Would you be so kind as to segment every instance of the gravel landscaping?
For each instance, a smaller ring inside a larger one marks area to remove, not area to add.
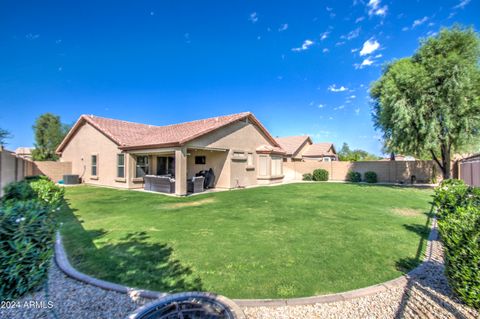
[[[478,318],[480,314],[476,311],[459,303],[452,293],[443,274],[444,269],[442,247],[435,235],[433,240],[428,243],[426,262],[412,274],[404,287],[399,287],[375,294],[346,301],[298,306],[268,307],[251,307],[243,308],[247,318],[422,318]],[[85,284],[68,277],[54,264],[49,272],[48,286],[37,292],[23,298],[19,302],[21,307],[12,309],[0,309],[0,318],[8,318],[17,319],[30,318],[34,319],[41,318],[55,319],[84,318],[124,318],[134,310],[150,300],[140,299],[133,295],[128,295],[105,290]],[[32,301],[42,302],[52,301],[54,306],[50,309],[35,309],[34,306],[26,307],[24,303]]]

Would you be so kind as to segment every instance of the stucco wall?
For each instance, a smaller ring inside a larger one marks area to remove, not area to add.
[[[25,160],[21,158],[17,158],[14,153],[9,151],[5,150],[0,146],[0,196],[3,196],[3,188],[8,184],[12,182],[22,180],[24,175]]]
[[[321,162],[308,161],[304,162],[290,162],[284,163],[285,180],[301,180],[304,173],[311,173],[318,168],[326,169],[329,173],[329,179],[341,181],[346,180],[347,173],[351,170],[359,172],[363,175],[366,171],[373,171],[377,173],[379,182],[404,182],[409,183],[412,175],[415,175],[417,181],[422,182],[427,182],[431,180],[433,175],[436,174],[438,180],[442,179],[439,168],[432,168],[436,165],[431,161],[375,161],[353,162],[334,161],[332,162]]]
[[[215,187],[222,188],[230,188],[230,164],[227,160],[228,155],[228,151],[219,151],[197,150],[189,149],[188,152],[189,156],[187,156],[187,177],[190,178],[202,170],[207,170],[211,168],[213,169],[215,176]],[[206,164],[195,164],[195,156],[206,156]]]
[[[63,179],[63,175],[72,174],[72,162],[44,161],[27,161],[25,162],[27,169],[24,176],[44,175],[48,177],[51,181],[57,182]]]
[[[255,125],[241,121],[232,124],[201,137],[187,144],[188,148],[199,147],[206,147],[227,149],[228,153],[224,169],[229,170],[229,180],[227,185],[228,175],[225,174],[220,187],[233,188],[239,186],[249,186],[265,182],[257,180],[258,168],[258,155],[255,150],[261,145],[270,145],[270,141],[266,137]],[[253,167],[249,167],[246,160],[232,159],[234,152],[245,152],[245,155],[252,152],[253,160]]]
[[[118,187],[128,187],[130,183],[127,183],[129,170],[126,170],[126,179],[121,181],[116,179],[117,173],[117,154],[121,153],[116,144],[86,122],[85,124],[81,126],[62,152],[61,162],[72,162],[72,174],[77,174],[82,178],[85,183]],[[97,153],[97,179],[91,175],[91,156]],[[129,156],[125,156],[127,167],[131,159]]]

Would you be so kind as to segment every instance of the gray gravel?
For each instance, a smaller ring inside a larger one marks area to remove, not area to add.
[[[376,294],[347,301],[299,306],[267,307],[248,307],[243,309],[248,318],[383,318],[480,318],[480,314],[474,310],[461,304],[456,300],[448,286],[444,273],[442,246],[438,240],[429,241],[430,254],[427,258],[427,262],[420,268],[418,272],[410,277],[407,285]],[[0,318],[23,319],[35,319],[39,318],[58,319],[78,319],[87,318],[99,319],[124,318],[135,309],[150,301],[119,293],[105,290],[83,283],[66,276],[55,264],[50,268],[48,283],[42,290],[25,297],[19,300],[21,307],[10,309],[0,309]],[[25,306],[24,302],[30,301],[45,302],[49,301],[53,302],[53,309],[37,309]]]

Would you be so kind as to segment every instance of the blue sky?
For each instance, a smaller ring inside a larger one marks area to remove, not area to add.
[[[381,154],[380,133],[374,130],[371,118],[368,91],[370,83],[379,77],[386,62],[413,54],[421,38],[433,35],[442,27],[447,27],[457,22],[478,29],[480,0],[416,1],[356,0],[342,1],[180,1],[0,1],[0,126],[15,136],[8,141],[7,148],[33,145],[32,123],[43,112],[52,112],[61,116],[63,122],[72,123],[83,113],[158,125],[162,125],[251,110],[260,119],[274,136],[310,134],[315,141],[332,141],[339,147],[344,141],[355,147]]]

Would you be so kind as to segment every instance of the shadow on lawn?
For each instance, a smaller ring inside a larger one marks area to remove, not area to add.
[[[202,291],[202,281],[189,267],[182,265],[180,261],[173,257],[174,249],[169,244],[152,242],[147,232],[141,231],[129,233],[117,240],[103,244],[98,244],[108,232],[103,229],[91,230],[85,230],[82,225],[83,221],[77,218],[69,206],[65,206],[62,212],[62,232],[68,256],[74,267],[78,267],[79,270],[98,278],[126,285],[131,287],[155,290],[165,292]],[[93,243],[97,239],[97,246]]]

